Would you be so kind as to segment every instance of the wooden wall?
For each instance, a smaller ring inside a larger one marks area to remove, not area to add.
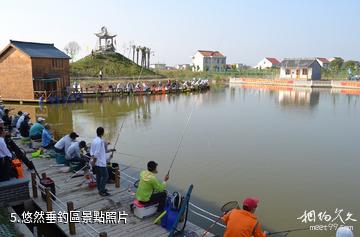
[[[70,86],[69,67],[69,60],[67,59],[63,59],[41,58],[32,58],[33,77],[36,78],[43,78],[45,75],[53,73],[59,74],[60,78],[60,79],[56,84],[56,89],[59,90],[65,90],[67,86]],[[45,84],[41,82],[35,82],[34,80],[34,84],[35,90],[45,90]]]
[[[8,99],[21,100],[34,100],[33,87],[32,74],[31,61],[30,57],[20,51],[10,47],[0,58],[0,94],[4,100]]]

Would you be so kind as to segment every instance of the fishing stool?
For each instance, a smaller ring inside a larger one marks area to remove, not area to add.
[[[145,217],[148,217],[156,213],[159,203],[142,203],[139,201],[135,199],[131,205],[130,204],[130,208],[134,213],[134,215],[141,219]]]

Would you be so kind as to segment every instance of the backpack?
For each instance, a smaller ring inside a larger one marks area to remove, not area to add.
[[[184,197],[182,197],[182,195],[178,192],[174,192],[171,197],[170,202],[170,208],[173,210],[179,210],[181,207],[182,203],[184,199]]]

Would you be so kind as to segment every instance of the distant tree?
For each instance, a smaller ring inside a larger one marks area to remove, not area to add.
[[[138,64],[139,58],[139,54],[141,47],[142,46],[137,46],[136,49],[136,64]]]
[[[71,57],[72,61],[73,61],[75,57],[79,52],[81,48],[80,47],[78,43],[74,41],[69,42],[67,45],[66,45],[64,49],[67,54]]]
[[[338,71],[342,68],[344,61],[342,58],[338,57],[337,56],[334,60],[329,63],[329,68],[334,71]]]
[[[136,46],[134,45],[132,45],[132,48],[133,52],[132,50],[133,54],[133,60],[131,61],[135,62],[135,56]]]
[[[354,70],[358,67],[359,63],[359,62],[353,60],[349,60],[349,61],[344,62],[343,66],[345,69],[349,69],[349,68],[353,70]]]

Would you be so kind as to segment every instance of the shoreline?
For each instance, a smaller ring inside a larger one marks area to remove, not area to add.
[[[230,78],[229,81],[230,84],[246,84],[265,85],[278,86],[295,87],[318,88],[339,89],[343,89],[360,90],[360,81],[338,81],[330,80],[332,81],[324,80],[312,80],[304,81],[306,80],[283,79],[273,79],[251,78],[243,78]]]

